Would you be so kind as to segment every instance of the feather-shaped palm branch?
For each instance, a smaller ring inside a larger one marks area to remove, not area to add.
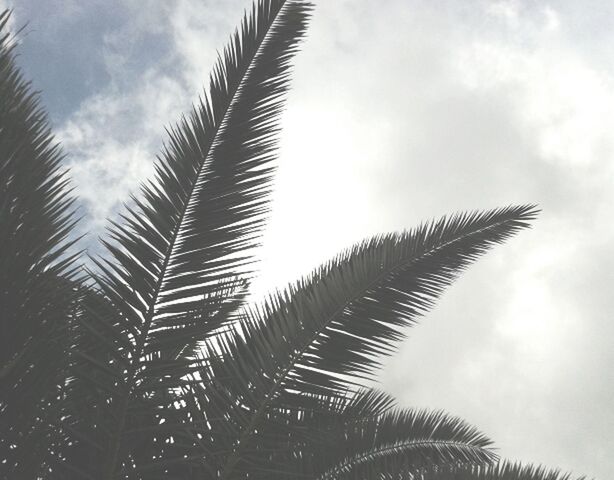
[[[537,213],[532,205],[453,215],[403,233],[383,235],[361,242],[328,262],[307,277],[251,307],[245,304],[252,271],[253,255],[267,213],[281,113],[289,79],[291,61],[306,30],[313,5],[305,0],[256,0],[213,69],[209,88],[188,117],[169,130],[169,139],[157,161],[155,178],[142,187],[103,241],[109,258],[93,258],[94,271],[78,275],[80,263],[67,251],[74,241],[73,201],[59,167],[61,159],[36,100],[16,69],[8,35],[0,38],[0,156],[1,288],[3,314],[0,359],[1,472],[8,478],[85,479],[278,479],[407,478],[429,480],[456,478],[563,480],[537,469],[493,464],[497,460],[488,437],[459,419],[443,413],[398,408],[388,395],[360,387],[373,379],[382,356],[391,354],[407,328],[430,310],[443,291],[478,257],[528,226]],[[2,33],[9,14],[0,15]]]
[[[431,469],[425,469],[417,474],[410,474],[406,472],[400,472],[383,476],[386,480],[490,480],[583,480],[587,477],[578,477],[568,473],[564,473],[558,470],[538,466],[524,465],[518,463],[502,462],[496,465],[480,466],[470,466],[449,468]]]
[[[190,115],[169,132],[170,138],[156,166],[156,179],[142,187],[140,195],[122,217],[122,222],[114,222],[104,243],[111,255],[110,259],[94,259],[99,271],[94,276],[103,307],[86,310],[83,321],[86,331],[80,340],[93,336],[101,340],[94,354],[85,347],[93,342],[80,341],[75,369],[77,378],[71,392],[77,405],[82,394],[92,399],[92,380],[98,381],[100,415],[95,438],[90,438],[94,451],[88,457],[98,458],[108,479],[143,465],[134,465],[133,444],[144,441],[152,446],[167,441],[169,433],[166,425],[142,430],[142,421],[162,423],[164,414],[158,412],[173,402],[171,392],[194,367],[194,346],[232,320],[232,309],[245,296],[243,287],[251,260],[249,249],[257,244],[259,231],[266,213],[276,147],[277,122],[287,88],[290,62],[305,31],[311,7],[308,2],[296,0],[269,0],[258,2],[246,16],[214,69],[208,91]],[[74,418],[72,428],[82,437],[85,433],[78,418]],[[101,344],[108,345],[109,352],[99,352]]]
[[[77,281],[75,254],[67,254],[73,241],[67,238],[74,226],[74,200],[70,194],[65,173],[61,168],[62,154],[52,136],[38,97],[23,78],[15,64],[14,39],[6,30],[10,12],[0,14],[0,363],[0,478],[34,478],[47,455],[48,447],[54,432],[53,424],[59,416],[57,400],[67,365],[67,335],[68,321],[74,304]]]
[[[478,430],[459,419],[443,413],[397,408],[391,396],[367,389],[346,397],[295,397],[295,402],[289,401],[272,416],[275,420],[274,424],[269,420],[257,443],[260,457],[266,458],[266,463],[262,463],[258,470],[258,456],[251,452],[247,453],[255,459],[244,473],[262,470],[270,476],[271,465],[294,474],[279,478],[300,477],[302,472],[308,472],[316,479],[368,478],[368,472],[411,471],[416,472],[426,467],[460,464],[467,465],[480,465],[491,464],[497,458],[491,449],[491,441]],[[288,422],[280,425],[280,413],[285,411]],[[272,426],[278,431],[276,437],[268,437],[273,431]],[[269,444],[268,458],[261,454]],[[280,442],[279,437],[285,433],[287,442]]]
[[[414,324],[418,316],[427,311],[442,292],[469,264],[490,247],[505,240],[528,224],[535,215],[533,206],[519,206],[478,213],[462,214],[432,222],[402,234],[387,235],[362,242],[332,260],[308,277],[273,297],[263,305],[249,310],[242,322],[215,340],[219,355],[210,358],[199,374],[206,388],[203,411],[210,413],[212,429],[220,428],[220,436],[236,440],[217,451],[218,456],[227,456],[222,478],[233,478],[232,472],[249,470],[257,460],[251,457],[253,452],[258,456],[259,446],[278,435],[276,412],[285,408],[289,398],[299,395],[332,396],[343,395],[363,377],[372,378],[381,356],[390,353],[403,335],[403,328]]]

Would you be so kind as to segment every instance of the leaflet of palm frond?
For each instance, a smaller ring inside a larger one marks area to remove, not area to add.
[[[431,308],[435,301],[463,270],[491,247],[504,241],[529,224],[536,214],[535,207],[528,205],[454,215],[421,226],[405,233],[380,236],[360,243],[326,264],[310,276],[276,295],[254,310],[228,335],[219,339],[217,345],[222,351],[221,360],[215,358],[210,365],[211,373],[203,376],[222,382],[229,398],[236,399],[234,410],[226,413],[233,418],[228,421],[229,435],[238,439],[229,460],[228,471],[234,470],[252,436],[280,399],[281,391],[296,391],[317,395],[333,395],[344,390],[362,376],[371,378],[382,355],[389,354],[404,335],[402,328],[413,325],[419,316]]]
[[[76,239],[70,234],[76,222],[74,218],[74,202],[65,174],[61,166],[62,154],[49,129],[47,118],[39,102],[39,97],[24,78],[15,62],[15,38],[6,30],[10,12],[6,9],[0,16],[0,252],[0,410],[0,478],[35,478],[49,460],[49,450],[55,430],[54,425],[57,419],[56,398],[65,373],[67,344],[66,323],[72,306],[76,275],[76,254],[70,254],[69,249]]]
[[[108,380],[95,387],[108,390],[111,412],[103,430],[108,432],[102,468],[105,478],[148,465],[134,465],[135,459],[124,445],[125,432],[134,429],[129,413],[142,398],[165,398],[159,393],[180,385],[198,362],[193,357],[195,344],[218,331],[234,317],[223,312],[235,308],[245,294],[237,288],[221,303],[219,294],[228,290],[228,282],[237,277],[243,278],[253,259],[247,252],[256,245],[268,204],[279,119],[288,85],[291,61],[304,34],[311,9],[310,2],[298,0],[260,0],[246,16],[213,71],[209,90],[189,116],[169,131],[169,139],[156,165],[156,178],[142,187],[141,194],[126,211],[121,222],[112,223],[104,243],[113,259],[94,259],[98,269],[94,275],[101,292],[115,308],[115,314],[92,312],[86,322],[91,335],[108,338],[108,357],[116,358],[114,365],[93,361],[87,350],[80,353],[83,360],[80,375],[87,376],[88,369],[98,371],[88,379],[107,376]],[[168,435],[164,428],[142,432],[142,436]],[[203,302],[205,298],[219,298],[214,302]],[[114,350],[111,344],[123,345]]]

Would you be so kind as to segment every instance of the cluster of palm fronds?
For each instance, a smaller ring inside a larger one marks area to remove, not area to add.
[[[447,217],[400,234],[383,235],[355,245],[305,278],[254,307],[245,306],[253,253],[267,212],[281,111],[288,84],[290,63],[306,30],[312,6],[305,0],[260,0],[246,16],[213,71],[208,92],[171,133],[156,166],[155,180],[143,185],[118,222],[111,222],[104,244],[109,255],[95,260],[94,272],[84,269],[80,255],[73,254],[75,203],[60,165],[62,157],[37,98],[16,68],[13,39],[5,30],[9,12],[1,14],[0,65],[0,477],[8,479],[281,479],[400,478],[443,480],[455,478],[562,480],[556,472],[499,463],[488,438],[473,427],[445,413],[401,409],[384,393],[360,388],[360,380],[374,377],[380,357],[393,351],[405,328],[427,311],[458,274],[485,251],[523,229],[536,214],[531,205]]]

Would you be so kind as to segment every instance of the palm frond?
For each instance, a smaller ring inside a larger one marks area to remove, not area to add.
[[[291,61],[304,34],[311,9],[310,2],[299,0],[259,0],[245,17],[213,71],[208,93],[190,115],[169,131],[170,138],[157,162],[155,180],[142,187],[141,194],[127,210],[120,223],[113,223],[109,230],[110,238],[103,241],[112,259],[94,259],[99,271],[95,276],[99,290],[114,307],[115,311],[90,312],[87,329],[92,336],[108,338],[108,361],[98,361],[87,351],[81,351],[80,376],[107,379],[94,388],[107,391],[102,407],[108,414],[98,430],[106,433],[103,473],[108,478],[140,468],[126,441],[126,431],[136,431],[131,413],[138,406],[149,405],[151,419],[163,436],[169,434],[161,424],[163,416],[155,398],[167,403],[172,387],[181,385],[181,379],[193,370],[195,345],[234,318],[229,313],[243,301],[244,289],[228,287],[237,277],[244,280],[252,260],[248,250],[256,245],[266,212],[276,150],[278,123],[288,85]],[[140,435],[143,442],[159,442],[155,428]],[[94,369],[95,375],[83,373]]]
[[[492,442],[482,433],[462,420],[444,413],[395,408],[393,399],[388,394],[367,389],[345,397],[320,397],[283,393],[284,402],[260,427],[252,451],[243,451],[242,458],[248,457],[244,472],[252,475],[260,469],[274,467],[285,472],[284,478],[300,477],[302,472],[310,472],[311,476],[318,479],[369,478],[369,472],[417,471],[426,467],[458,465],[477,465],[490,464],[497,458],[491,448]]]
[[[498,464],[487,466],[470,466],[450,468],[426,469],[418,473],[402,472],[384,477],[385,479],[394,480],[408,479],[417,480],[573,480],[584,480],[586,477],[575,477],[568,473],[564,473],[554,469],[549,469],[543,466],[525,465],[520,463],[506,462],[502,462]]]
[[[202,377],[218,395],[226,396],[225,426],[228,438],[236,438],[225,470],[232,472],[250,443],[285,392],[330,396],[342,392],[360,376],[371,378],[382,354],[389,354],[404,335],[402,327],[413,325],[463,269],[494,245],[500,243],[527,226],[537,213],[533,206],[518,206],[477,213],[460,214],[423,225],[409,232],[378,237],[359,244],[322,267],[309,277],[272,298],[261,307],[252,311],[232,333],[216,342],[221,355],[212,359]]]
[[[50,131],[45,113],[40,105],[39,98],[22,75],[15,61],[15,43],[6,26],[11,13],[6,9],[0,16],[0,252],[0,405],[0,478],[35,478],[46,461],[57,415],[56,400],[67,366],[67,320],[73,307],[76,279],[75,254],[69,254],[69,249],[76,239],[69,237],[75,224],[74,203],[65,174],[61,166],[62,154]]]
[[[321,443],[331,444],[338,441],[347,427],[385,413],[393,408],[394,400],[387,394],[373,390],[360,391],[345,397],[325,397],[286,393],[275,409],[269,411],[256,436],[256,440],[242,450],[240,459],[232,469],[228,469],[229,454],[236,443],[238,430],[234,430],[232,425],[243,408],[224,387],[224,379],[215,384],[198,381],[186,386],[183,401],[194,404],[186,408],[190,412],[199,412],[198,416],[191,418],[191,434],[198,437],[206,454],[206,464],[216,478],[242,478],[248,474],[250,478],[272,480],[304,477],[309,472],[318,472],[313,469],[314,461],[320,469],[322,465],[316,457],[322,450],[316,446]]]
[[[490,464],[497,459],[491,448],[492,442],[483,434],[462,420],[439,411],[412,410],[396,409],[379,416],[366,418],[360,422],[339,428],[337,439],[329,438],[328,442],[322,441],[317,444],[312,471],[321,472],[317,478],[323,480],[350,478],[368,478],[368,472],[377,471],[382,473],[409,470],[415,471],[427,467],[457,465],[481,465]]]

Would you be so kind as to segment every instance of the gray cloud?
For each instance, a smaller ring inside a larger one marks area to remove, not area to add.
[[[611,287],[614,279],[611,218],[614,142],[614,103],[611,20],[614,8],[606,2],[455,1],[339,0],[318,3],[309,39],[297,61],[295,83],[286,112],[274,209],[262,252],[262,279],[256,286],[256,295],[290,281],[351,243],[370,234],[409,227],[422,220],[449,212],[523,202],[538,202],[544,210],[534,229],[493,252],[465,274],[385,365],[380,384],[398,396],[401,404],[442,408],[465,417],[494,437],[503,456],[552,465],[604,479],[612,475],[614,378],[608,368],[614,361]],[[218,2],[187,0],[171,3],[153,2],[69,3],[65,14],[46,15],[39,2],[24,1],[17,10],[18,21],[29,19],[37,28],[24,40],[23,59],[33,58],[44,64],[29,68],[51,92],[65,91],[50,104],[77,180],[95,219],[101,220],[147,172],[163,137],[163,128],[194,100],[219,49],[248,0]],[[41,51],[44,39],[56,38]]]

